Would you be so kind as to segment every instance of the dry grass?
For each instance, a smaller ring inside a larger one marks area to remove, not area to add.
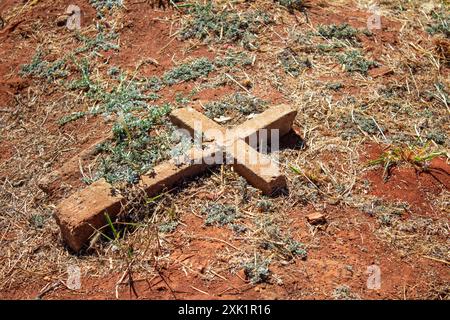
[[[244,268],[257,258],[279,268],[305,258],[310,250],[317,250],[317,228],[301,234],[291,232],[292,219],[289,208],[310,206],[319,211],[331,206],[362,209],[374,201],[366,196],[367,187],[361,178],[368,169],[366,163],[360,161],[363,143],[372,142],[397,147],[405,144],[417,149],[427,145],[428,154],[449,153],[448,62],[435,48],[425,29],[431,18],[431,10],[420,5],[422,1],[409,1],[400,12],[396,1],[383,1],[380,6],[384,16],[401,25],[395,40],[373,44],[384,49],[379,53],[365,52],[365,43],[374,40],[361,32],[357,37],[358,41],[328,39],[317,33],[318,27],[297,12],[292,15],[284,8],[269,1],[258,1],[245,4],[226,2],[220,9],[260,9],[269,12],[275,22],[263,25],[257,37],[259,50],[247,50],[241,44],[234,44],[236,51],[245,51],[253,62],[245,66],[222,67],[194,83],[194,92],[226,85],[243,94],[263,99],[270,104],[274,98],[270,93],[279,92],[283,100],[297,108],[298,116],[295,123],[306,142],[305,149],[285,149],[278,152],[281,167],[288,180],[289,194],[270,199],[265,198],[229,168],[214,168],[205,176],[165,194],[157,200],[147,199],[139,188],[128,186],[122,190],[129,201],[126,212],[114,225],[122,231],[119,237],[111,242],[99,234],[92,241],[86,255],[74,255],[61,244],[58,228],[52,217],[55,201],[44,194],[37,185],[40,179],[82,150],[83,138],[75,131],[50,130],[47,124],[75,111],[88,111],[93,102],[83,91],[70,91],[59,82],[34,81],[27,91],[15,96],[14,113],[0,113],[0,129],[3,138],[14,142],[14,157],[0,164],[0,172],[5,173],[0,180],[0,240],[1,244],[0,291],[46,282],[58,283],[67,279],[67,266],[80,265],[84,277],[102,277],[112,273],[119,274],[116,293],[131,283],[158,277],[166,281],[161,269],[180,268],[187,274],[198,274],[198,270],[189,262],[177,261],[171,254],[181,246],[189,247],[193,241],[225,244],[199,276],[206,282],[220,281]],[[429,257],[443,261],[450,262],[447,219],[429,219],[417,216],[405,221],[389,213],[391,221],[377,221],[373,234],[401,257]],[[206,217],[201,213],[205,203],[204,193],[212,198],[211,203],[232,205],[237,211],[236,221],[220,227],[221,234],[216,237],[205,235],[201,229],[191,228],[183,222],[193,218],[203,224]],[[44,32],[36,21],[32,35],[49,56],[61,58],[81,44],[71,35]],[[359,49],[366,59],[372,59],[391,71],[394,77],[372,77],[369,72],[347,72],[339,62],[338,55],[353,49]],[[298,73],[287,72],[278,56],[287,48],[303,61],[309,60],[309,66],[298,69]],[[93,80],[112,86],[107,79],[108,67],[99,56],[91,60]],[[119,8],[107,17],[109,25],[120,35],[125,15]],[[107,133],[117,115],[113,114],[106,122],[98,115],[78,118],[79,124],[98,121]],[[448,290],[436,282],[422,298],[448,298]],[[192,17],[179,11],[170,18],[174,29],[184,25]],[[440,195],[433,203],[434,210],[446,211],[449,192]],[[206,45],[219,58],[227,53],[212,40]],[[227,115],[233,117],[230,126],[245,120],[245,115],[233,109]],[[173,107],[203,103],[190,100],[190,92],[184,92],[185,101],[174,102]],[[183,49],[187,52],[200,45],[201,40],[189,39],[184,42]],[[274,274],[262,280],[275,284],[282,283],[284,274]],[[174,232],[161,232],[159,226],[174,222]],[[82,34],[94,36],[97,31],[91,26],[82,30]],[[8,21],[21,14],[16,8],[6,15]],[[346,220],[337,220],[333,227],[345,229]],[[94,172],[99,165],[95,160],[85,166]],[[74,192],[70,186],[63,186],[64,194]],[[369,1],[356,1],[363,8]],[[135,67],[135,76],[139,77],[139,67]],[[68,79],[79,75],[76,70]]]

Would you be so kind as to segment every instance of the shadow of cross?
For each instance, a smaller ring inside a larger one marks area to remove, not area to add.
[[[151,174],[141,176],[139,184],[146,192],[149,197],[157,195],[185,179],[191,178],[207,170],[208,166],[223,163],[224,155],[227,163],[231,163],[237,173],[241,175],[251,184],[266,194],[271,194],[276,190],[285,186],[286,182],[285,177],[280,173],[276,164],[266,155],[257,151],[254,146],[270,143],[271,137],[277,138],[285,135],[290,131],[297,112],[288,105],[280,105],[272,107],[228,132],[218,124],[191,108],[185,108],[174,110],[170,115],[171,121],[176,125],[188,131],[193,136],[201,132],[205,145],[201,148],[193,147],[183,155],[155,166]],[[126,199],[121,195],[104,179],[100,179],[87,187],[73,194],[58,204],[55,214],[55,218],[61,230],[62,237],[68,246],[75,251],[81,250],[95,232],[106,225],[106,212],[112,220],[126,207]],[[275,131],[277,135],[270,134]]]

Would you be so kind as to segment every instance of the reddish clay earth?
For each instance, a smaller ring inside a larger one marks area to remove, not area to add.
[[[286,264],[274,263],[269,269],[283,281],[252,285],[242,271],[223,270],[211,279],[206,277],[211,266],[224,264],[217,252],[239,252],[241,243],[228,228],[205,227],[202,219],[189,210],[183,210],[180,215],[181,225],[168,238],[172,248],[168,260],[157,266],[158,275],[150,276],[141,273],[134,276],[135,294],[127,283],[118,286],[119,299],[332,299],[334,290],[343,283],[351,289],[352,294],[364,299],[381,299],[448,298],[448,284],[450,280],[448,262],[399,249],[393,239],[385,239],[377,231],[380,227],[377,217],[349,206],[328,204],[323,209],[327,218],[326,225],[310,226],[304,216],[317,210],[312,202],[306,205],[295,203],[290,207],[286,205],[278,210],[290,223],[290,232],[299,240],[309,244],[307,260],[295,259]],[[63,182],[68,186],[50,196],[43,195],[36,186],[36,181],[62,165],[101,138],[109,134],[111,124],[92,117],[59,127],[56,123],[68,110],[20,104],[23,95],[33,94],[33,82],[18,75],[20,66],[30,61],[42,39],[37,39],[32,31],[36,23],[41,30],[55,30],[54,20],[72,1],[65,0],[40,3],[31,9],[23,12],[0,32],[0,108],[14,112],[27,123],[32,119],[37,122],[23,133],[0,139],[0,163],[5,164],[11,161],[19,166],[17,159],[33,137],[50,137],[56,141],[62,137],[71,141],[69,151],[63,148],[53,155],[42,157],[37,151],[25,160],[36,170],[23,174],[11,166],[0,166],[0,182],[8,180],[29,185],[35,199],[51,205],[83,186],[78,176],[67,176]],[[173,66],[172,56],[177,53],[177,59],[206,56],[212,58],[215,54],[205,45],[194,45],[187,50],[182,42],[173,37],[169,18],[173,11],[154,10],[144,3],[129,4],[123,15],[124,26],[121,32],[121,50],[117,53],[105,53],[105,58],[131,72],[143,56],[156,59],[159,65],[145,64],[140,70],[145,76],[160,75]],[[400,220],[407,221],[423,218],[448,222],[448,208],[438,209],[434,202],[450,188],[450,167],[444,157],[431,161],[429,172],[419,172],[407,164],[394,168],[389,179],[384,181],[382,168],[368,169],[358,177],[358,183],[366,179],[369,183],[367,194],[390,202],[399,201],[406,202],[410,207]],[[0,299],[32,299],[38,296],[47,299],[115,299],[115,285],[124,272],[112,271],[107,275],[94,275],[82,276],[80,290],[70,290],[61,284],[41,295],[42,289],[62,278],[49,273],[30,272],[33,281],[16,283],[0,290]],[[309,16],[313,24],[346,22],[361,28],[369,15],[365,12],[334,7],[325,1],[317,1],[310,11]],[[230,85],[201,91],[193,97],[193,101],[207,102],[216,100],[235,91],[237,87]],[[253,87],[253,94],[274,104],[287,102],[282,93],[263,83]],[[385,19],[386,30],[377,31],[377,40],[396,45],[400,24]],[[360,149],[360,165],[379,157],[385,147],[374,143],[366,143]],[[381,290],[369,290],[366,285],[368,276],[366,267],[377,264],[382,270]],[[336,99],[345,94],[364,94],[365,88],[355,84],[350,77],[344,74],[341,79],[346,88],[335,95]],[[184,83],[162,90],[163,98],[172,102],[178,92],[189,93],[194,83]],[[219,192],[201,187],[206,178],[189,185],[194,192],[197,187],[202,191],[195,197],[205,200],[220,199]],[[83,23],[90,26],[95,19],[95,11],[87,1],[77,1],[84,13]],[[0,239],[6,243],[19,235],[21,230],[0,230]],[[22,1],[5,0],[0,5],[0,15],[20,5]],[[376,57],[381,54],[379,45],[364,38],[363,46]],[[38,100],[59,101],[60,93],[49,90]],[[57,229],[53,228],[45,236],[63,248]],[[371,71],[375,76],[378,71],[384,81],[397,77],[378,68]],[[323,153],[322,160],[330,164],[335,156]],[[254,77],[263,66],[260,62],[250,74]],[[179,196],[190,201],[189,191],[181,191]],[[38,258],[31,258],[31,263],[39,263]],[[325,76],[321,80],[336,80]],[[44,162],[50,162],[50,167],[44,166]]]

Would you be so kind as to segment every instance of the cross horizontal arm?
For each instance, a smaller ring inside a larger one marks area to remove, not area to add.
[[[295,109],[288,105],[278,105],[269,108],[265,111],[240,125],[234,128],[232,135],[234,139],[243,139],[247,141],[253,135],[264,129],[279,129],[279,138],[285,135],[291,130],[293,122],[296,116],[297,112]],[[192,108],[182,108],[171,112],[170,117],[172,122],[179,127],[189,131],[192,136],[199,127],[205,133],[224,132],[223,128],[212,120]],[[206,139],[214,139],[216,136],[208,137],[207,135]],[[267,135],[268,140],[271,135]]]

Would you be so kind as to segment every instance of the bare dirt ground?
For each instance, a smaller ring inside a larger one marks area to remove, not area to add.
[[[214,1],[212,7],[203,2],[179,2],[165,8],[151,5],[151,1],[94,1],[83,0],[27,1],[0,0],[0,106],[0,299],[450,299],[450,277],[449,206],[450,200],[449,131],[449,27],[448,4],[438,1],[381,1],[378,9],[381,16],[380,29],[367,30],[367,19],[375,14],[368,9],[369,1]],[[288,191],[275,197],[264,197],[226,166],[211,169],[207,174],[183,183],[158,199],[146,199],[136,186],[136,177],[169,156],[171,126],[165,115],[155,116],[153,110],[191,106],[212,118],[229,117],[225,125],[233,126],[252,114],[278,103],[289,103],[298,109],[292,141],[278,153],[281,167],[288,180]],[[57,202],[102,176],[118,186],[130,200],[129,209],[114,224],[121,233],[98,234],[81,254],[72,252],[63,244],[53,215]],[[65,27],[63,13],[71,3],[81,8],[81,30],[70,31]],[[381,289],[368,289],[368,267],[375,264],[381,271]],[[77,266],[81,273],[81,288],[73,290],[68,284],[68,267]],[[83,160],[77,156],[105,138],[110,143]],[[305,216],[318,211],[326,217],[326,224],[311,225]],[[55,169],[64,173],[49,187],[42,184]],[[118,4],[109,10],[107,3]]]

